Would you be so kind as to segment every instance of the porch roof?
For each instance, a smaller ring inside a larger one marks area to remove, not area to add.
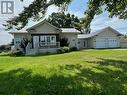
[[[60,28],[62,31],[62,33],[77,33],[77,34],[81,32],[74,28]],[[25,29],[20,30],[15,32],[8,32],[11,34],[24,34],[25,32],[25,34],[28,33],[30,33]]]
[[[82,33],[80,31],[74,28],[60,28],[62,31],[62,33]]]
[[[21,29],[21,30],[10,32],[8,33],[13,34],[27,34],[29,32],[25,29]]]

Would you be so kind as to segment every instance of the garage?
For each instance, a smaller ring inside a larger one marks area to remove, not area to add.
[[[98,48],[115,48],[119,47],[119,44],[117,38],[99,38],[95,40],[97,41],[96,42],[95,47]]]
[[[121,33],[110,27],[108,27],[103,29],[102,29],[95,32],[93,32],[89,34],[82,34],[78,35],[78,39],[82,39],[83,40],[87,39],[87,44],[88,44],[86,48],[98,48],[96,49],[101,48],[116,48],[120,47],[120,37],[123,36]],[[82,44],[84,43],[82,42],[79,43]],[[83,49],[83,44],[82,46]]]

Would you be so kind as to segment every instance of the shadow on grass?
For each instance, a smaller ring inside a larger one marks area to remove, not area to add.
[[[23,55],[17,56],[10,56],[10,54],[0,54],[1,58],[3,56],[4,57],[8,56],[13,57],[35,57],[48,56],[58,55],[62,55],[62,54],[54,53],[40,53],[42,54],[30,55],[26,55],[28,56]],[[63,53],[63,54],[67,54],[68,53]],[[71,53],[70,51],[69,53]]]
[[[118,68],[122,68],[120,69],[127,71],[127,61],[119,60],[110,59],[98,58],[100,61],[86,61],[89,63],[93,63],[100,64],[100,66],[110,66],[108,65],[114,66]]]
[[[0,71],[3,71],[3,69],[0,69]]]
[[[125,71],[114,71],[106,67],[107,66],[100,65],[97,67],[93,67],[96,68],[98,70],[104,71],[102,72],[98,72],[91,70],[93,69],[84,68],[83,65],[78,65],[80,64],[70,65],[72,64],[68,65],[62,66],[59,67],[59,72],[61,72],[60,76],[57,73],[47,78],[47,77],[39,75],[33,75],[31,71],[29,70],[25,70],[22,68],[21,68],[7,72],[4,72],[0,73],[0,95],[126,95],[127,91],[127,89],[125,89],[124,85],[127,85],[127,73],[126,75],[127,70]],[[64,74],[62,72],[66,72],[64,71],[68,71],[68,76],[64,76]],[[114,60],[115,63],[116,61],[119,65],[120,64],[119,61]],[[106,59],[102,61],[106,61],[107,65],[108,59],[107,61]],[[78,71],[73,75],[74,71]],[[120,68],[123,68],[123,66],[120,66]],[[113,65],[115,66],[116,65],[112,63],[112,65]]]

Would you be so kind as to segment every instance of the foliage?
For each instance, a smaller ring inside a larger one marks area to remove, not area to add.
[[[26,38],[23,38],[23,39],[20,44],[20,47],[24,50],[22,51],[26,52],[26,48],[29,42],[30,41]]]
[[[71,47],[70,50],[73,51],[77,51],[78,50],[77,47]]]
[[[37,21],[44,17],[46,12],[47,8],[52,5],[55,5],[61,8],[62,7],[64,8],[68,6],[66,5],[68,5],[74,0],[35,0],[27,7],[25,7],[23,12],[22,12],[17,16],[7,21],[7,22],[8,23],[3,25],[7,27],[7,29],[12,29],[14,25],[15,27],[16,25],[17,29],[21,29],[26,26],[26,23],[27,25],[29,19],[32,18]],[[84,23],[83,25],[86,30],[86,32],[90,33],[90,24],[95,15],[97,15],[103,12],[104,11],[108,11],[109,15],[109,17],[111,17],[115,16],[121,19],[127,19],[127,0],[88,0],[88,8],[89,9],[85,10],[85,14]]]
[[[70,48],[68,47],[62,47],[58,49],[57,52],[59,54],[66,53],[70,52]]]
[[[41,56],[43,55],[35,56],[24,56],[12,58],[12,57],[0,54],[0,94],[3,95],[126,95],[127,91],[127,50],[87,50],[82,51],[74,52],[62,54],[56,54],[45,56],[47,55]]]
[[[53,25],[60,28],[74,28],[74,27],[79,30],[81,30],[80,21],[81,20],[77,19],[79,18],[74,15],[68,14],[70,13],[66,14],[64,12],[60,13],[62,12],[58,13],[53,13],[48,17],[47,21]]]
[[[61,38],[60,41],[60,47],[68,46],[69,45],[68,40],[67,38]]]
[[[84,27],[88,30],[86,30],[87,32],[90,28],[90,24],[92,20],[93,20],[95,15],[98,15],[104,11],[108,11],[109,15],[109,17],[111,17],[115,16],[119,18],[120,19],[127,19],[127,0],[89,0],[88,4],[88,8],[85,12],[86,17],[84,18],[85,24],[84,22]]]
[[[18,56],[22,56],[23,54],[23,52],[22,51],[18,49],[18,50],[10,52],[9,55],[14,57]]]
[[[1,45],[0,47],[0,51],[10,51],[11,49],[11,45],[9,44],[7,45]]]
[[[15,26],[17,27],[15,28],[19,30],[26,26],[30,18],[32,18],[32,19],[37,21],[43,18],[44,17],[48,7],[51,5],[55,4],[56,6],[61,7],[62,7],[63,4],[66,5],[70,3],[72,1],[70,0],[49,0],[51,1],[47,0],[34,0],[28,7],[24,7],[24,10],[17,16],[16,16],[13,18],[7,21],[7,22],[8,23],[3,25],[7,27],[7,30],[12,29],[14,25]],[[20,0],[23,1],[25,0]]]

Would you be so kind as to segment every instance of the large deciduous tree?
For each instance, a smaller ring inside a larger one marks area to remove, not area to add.
[[[17,29],[21,29],[26,26],[26,23],[27,25],[29,19],[32,18],[36,20],[40,20],[45,15],[47,8],[51,5],[55,5],[59,7],[64,7],[61,9],[63,9],[72,2],[74,1],[72,0],[34,0],[29,6],[24,8],[24,11],[23,11],[17,16],[7,21],[7,24],[4,26],[6,26],[8,30],[9,29],[13,28],[13,26],[16,26]],[[88,8],[87,10],[83,10],[85,11],[84,22],[84,28],[86,28],[86,32],[89,32],[90,26],[90,24],[95,15],[97,15],[103,12],[104,11],[108,11],[109,15],[109,17],[111,17],[115,16],[121,19],[127,19],[127,0],[88,0]]]
[[[71,28],[75,27],[77,29],[81,31],[80,20],[78,19],[79,18],[74,15],[68,14],[70,13],[66,14],[63,12],[62,13],[60,12],[58,13],[53,13],[48,17],[47,21],[57,27],[62,28]]]

